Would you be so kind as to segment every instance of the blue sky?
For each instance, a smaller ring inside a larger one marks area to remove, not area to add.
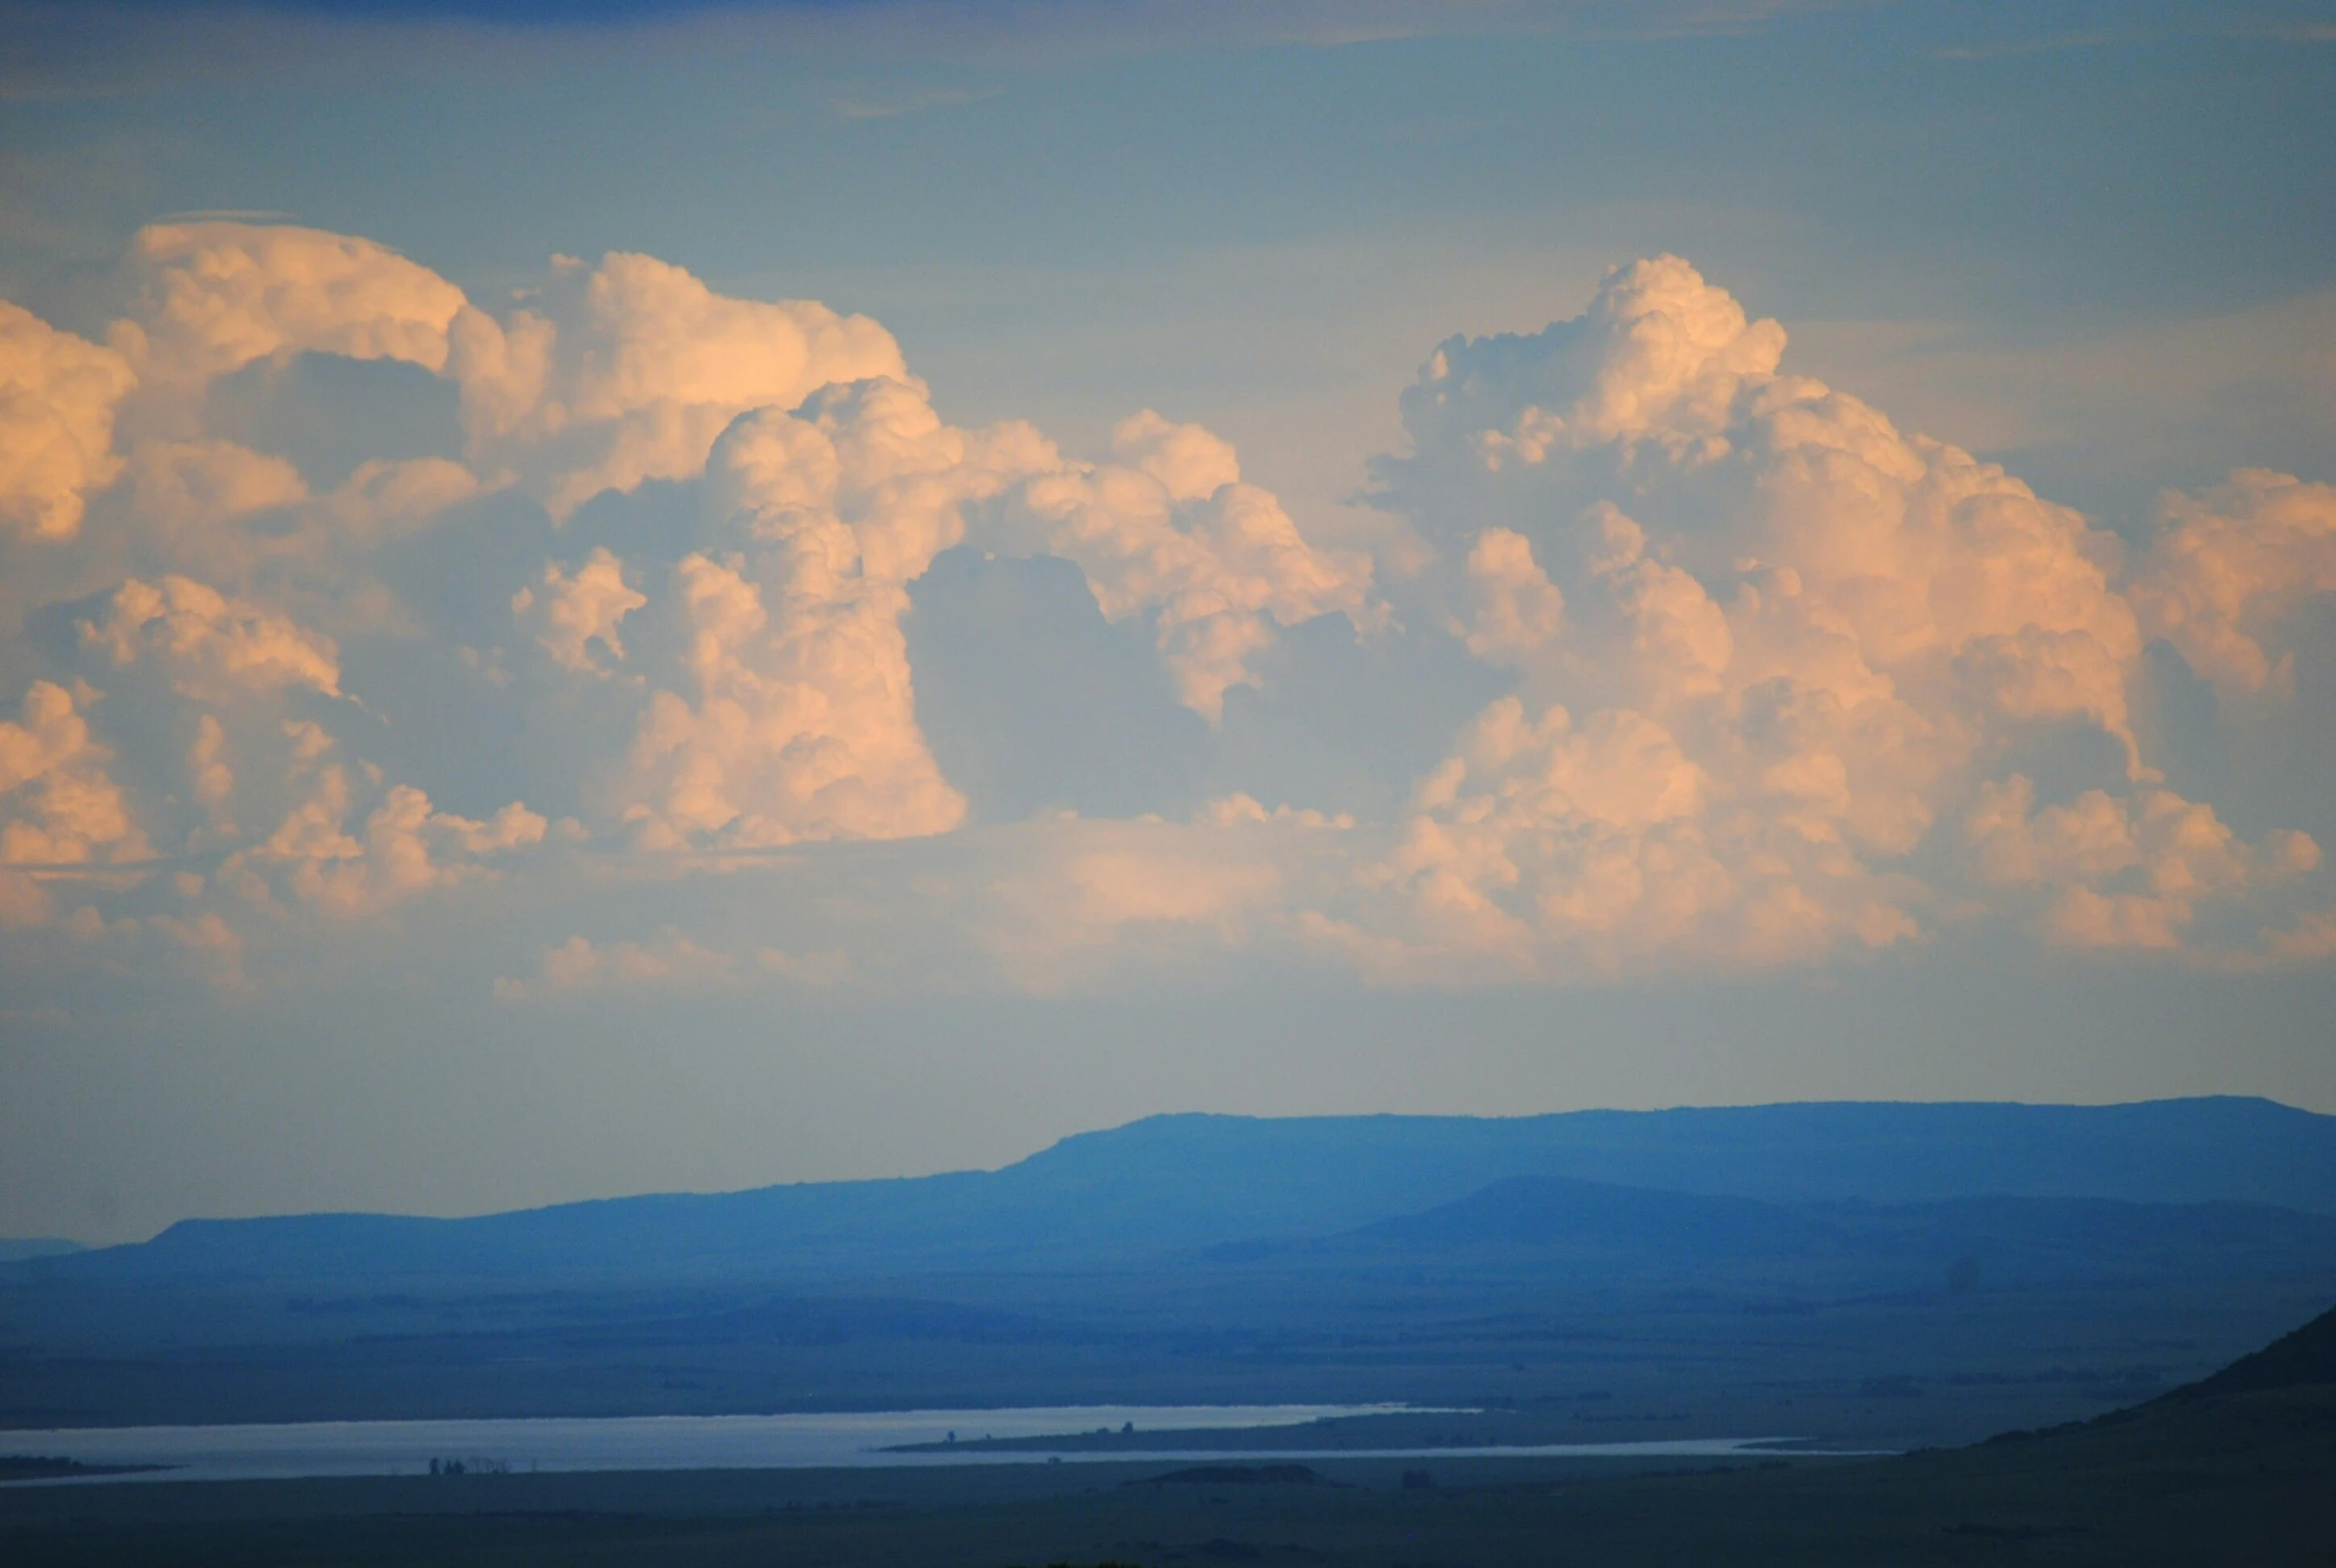
[[[0,103],[0,298],[12,302],[17,471],[0,476],[0,712],[11,925],[0,931],[0,1233],[138,1234],[182,1214],[350,1205],[457,1212],[591,1193],[991,1164],[1076,1129],[1159,1109],[1519,1109],[1846,1096],[2077,1098],[2245,1091],[2336,1108],[2329,998],[2336,583],[2336,13],[2324,5],[1201,5],[8,7]]]

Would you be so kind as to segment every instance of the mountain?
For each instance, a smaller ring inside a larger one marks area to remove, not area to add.
[[[1716,1287],[1755,1270],[1773,1277],[1786,1270],[1803,1286],[1930,1288],[1954,1274],[1970,1289],[1981,1282],[2130,1283],[2176,1278],[2266,1279],[2324,1273],[2336,1263],[2336,1217],[2245,1203],[2162,1204],[2097,1198],[1983,1197],[1921,1203],[1784,1202],[1629,1187],[1568,1177],[1506,1177],[1448,1204],[1324,1237],[1225,1243],[1202,1254],[1210,1263],[1339,1268],[1411,1265],[1619,1281],[1654,1278]]]
[[[13,1262],[30,1258],[60,1256],[84,1250],[80,1243],[60,1238],[0,1238],[0,1263]]]
[[[1316,1262],[1536,1260],[1557,1254],[1674,1263],[1805,1256],[1835,1249],[1841,1239],[1835,1227],[1784,1205],[1753,1199],[1652,1189],[1564,1177],[1520,1176],[1502,1179],[1452,1202],[1414,1214],[1399,1215],[1345,1232],[1310,1240],[1228,1243],[1207,1251],[1211,1261],[1232,1262],[1271,1258]]]
[[[10,1265],[73,1279],[303,1278],[425,1274],[476,1277],[712,1277],[819,1272],[874,1273],[1009,1266],[1109,1266],[1242,1242],[1328,1236],[1459,1201],[1514,1177],[1552,1178],[1744,1203],[1935,1203],[2009,1197],[2079,1198],[2140,1203],[2243,1203],[2336,1214],[2336,1119],[2256,1098],[2203,1098],[2103,1106],[1978,1103],[1816,1103],[1652,1111],[1589,1111],[1514,1118],[1380,1116],[1271,1119],[1199,1114],[1161,1116],[1070,1138],[1004,1169],[887,1180],[798,1184],[720,1195],[671,1194],[595,1201],[455,1220],[350,1214],[180,1222],[147,1243]],[[1518,1199],[1496,1192],[1478,1200],[1491,1210]],[[1643,1194],[1623,1202],[1678,1206],[1672,1198]],[[1815,1224],[1807,1214],[1761,1224]]]

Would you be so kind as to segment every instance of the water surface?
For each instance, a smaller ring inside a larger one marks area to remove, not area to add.
[[[1324,1419],[1392,1412],[1409,1407],[1373,1406],[1090,1407],[746,1415],[519,1418],[158,1426],[0,1431],[0,1452],[66,1456],[89,1464],[169,1466],[140,1474],[25,1481],[9,1484],[90,1484],[129,1480],[225,1480],[426,1473],[433,1459],[545,1471],[830,1467],[1149,1460],[1194,1463],[1230,1459],[1289,1461],[1315,1458],[1518,1456],[1716,1456],[1752,1452],[1775,1438],[1712,1438],[1623,1443],[1421,1449],[1304,1448],[1132,1451],[887,1451],[900,1444],[1085,1433],[1132,1424],[1139,1431],[1202,1428],[1283,1427]]]

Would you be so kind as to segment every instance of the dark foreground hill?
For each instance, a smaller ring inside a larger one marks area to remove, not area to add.
[[[956,1269],[1113,1266],[1231,1243],[1325,1236],[1447,1204],[1508,1177],[1549,1177],[1765,1202],[1914,1203],[2003,1196],[2113,1199],[2145,1204],[2247,1203],[2336,1215],[2336,1119],[2253,1098],[2204,1098],[2116,1105],[1826,1103],[1491,1118],[1382,1116],[1267,1119],[1209,1115],[1163,1116],[1067,1139],[1006,1169],[895,1180],[799,1184],[728,1194],[643,1196],[452,1220],[362,1214],[180,1223],[148,1243],[7,1266],[80,1281],[215,1277],[327,1280],[374,1276],[696,1279],[792,1273],[865,1275]]]
[[[2331,1310],[2259,1351],[2248,1354],[2212,1376],[2170,1392],[2160,1403],[2190,1403],[2230,1396],[2317,1386],[2336,1388],[2336,1310]]]

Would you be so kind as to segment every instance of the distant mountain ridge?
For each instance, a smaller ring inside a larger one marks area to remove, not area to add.
[[[82,1244],[64,1238],[46,1237],[0,1238],[0,1263],[12,1262],[30,1258],[67,1255],[85,1250]]]
[[[2265,1278],[2336,1269],[2336,1216],[2247,1203],[2148,1204],[2119,1199],[1997,1195],[1904,1204],[1806,1200],[1790,1203],[1528,1176],[1503,1179],[1446,1205],[1317,1239],[1225,1243],[1203,1254],[1211,1263],[1355,1267],[1400,1264],[1524,1271],[1549,1280],[1698,1279],[1709,1286],[1780,1269],[1805,1284],[1885,1278],[1934,1284],[1961,1265],[1972,1289],[1981,1281],[2091,1282],[2190,1275]]]
[[[419,1273],[485,1277],[901,1271],[1000,1266],[1097,1266],[1243,1243],[1329,1236],[1451,1205],[1517,1177],[1558,1179],[1652,1192],[1765,1205],[1818,1202],[1933,1203],[1993,1197],[2114,1199],[2127,1203],[2240,1203],[2336,1215],[2336,1119],[2261,1099],[2220,1098],[2090,1106],[1977,1103],[1825,1102],[1649,1111],[1583,1111],[1514,1118],[1389,1116],[1262,1118],[1199,1114],[1158,1116],[1069,1138],[1003,1169],[886,1180],[796,1184],[718,1195],[670,1194],[603,1200],[460,1219],[334,1214],[180,1222],[147,1243],[10,1265],[85,1279],[222,1276],[294,1279]],[[1759,1223],[1806,1224],[1798,1213]]]

